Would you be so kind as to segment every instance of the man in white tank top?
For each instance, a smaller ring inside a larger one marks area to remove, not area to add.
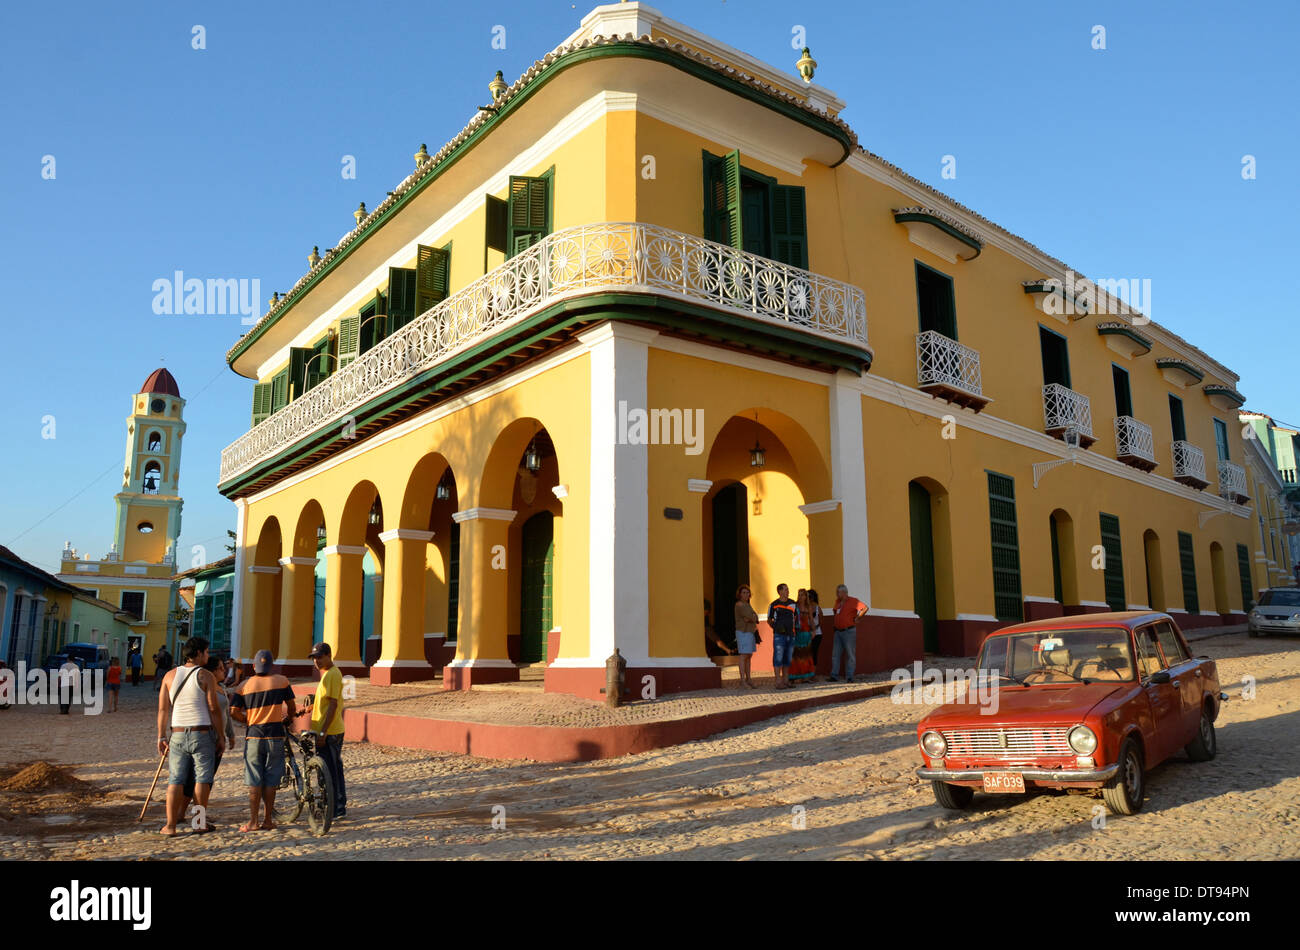
[[[190,637],[183,649],[185,665],[168,671],[161,682],[158,715],[158,752],[168,754],[169,775],[166,805],[167,819],[160,833],[166,836],[175,836],[177,823],[184,817],[189,805],[183,789],[191,781],[195,787],[195,803],[202,809],[195,817],[197,832],[211,831],[213,827],[206,817],[217,752],[225,749],[225,739],[215,677],[204,668],[208,660],[208,642],[203,637]]]

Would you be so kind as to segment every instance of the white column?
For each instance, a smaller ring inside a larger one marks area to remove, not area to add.
[[[844,572],[842,581],[853,595],[870,604],[871,598],[862,422],[861,393],[853,383],[856,377],[845,370],[838,370],[829,389],[832,495],[840,501]]]
[[[238,661],[244,659],[241,649],[241,634],[242,600],[244,589],[243,576],[245,572],[245,542],[247,522],[247,500],[237,498],[234,502],[236,509],[235,563],[232,584],[232,600],[230,641],[230,656]]]
[[[617,645],[629,665],[648,660],[649,573],[648,568],[648,445],[618,445],[619,402],[625,403],[628,410],[647,409],[648,344],[657,336],[657,331],[610,322],[578,336],[590,353],[591,448],[590,477],[590,662],[601,665]]]

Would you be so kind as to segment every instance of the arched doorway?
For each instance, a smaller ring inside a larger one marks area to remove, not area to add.
[[[546,659],[547,635],[552,628],[553,610],[554,516],[549,510],[536,513],[524,523],[521,530],[520,658],[522,663],[536,663]]]
[[[1049,524],[1052,564],[1053,588],[1053,596],[1063,608],[1067,605],[1077,605],[1079,600],[1075,559],[1075,545],[1073,523],[1068,513],[1062,509],[1056,509],[1050,515]]]
[[[734,607],[736,591],[741,584],[749,583],[748,493],[743,483],[734,482],[719,489],[709,504],[711,525],[712,601],[712,612],[714,631],[725,643],[733,643],[735,635]]]
[[[1213,541],[1210,548],[1210,555],[1212,570],[1213,590],[1216,612],[1223,616],[1231,612],[1228,600],[1228,583],[1224,551],[1221,544]]]
[[[913,582],[913,608],[922,621],[924,651],[932,653],[938,652],[938,620],[932,514],[932,499],[929,491],[917,481],[908,483],[910,532]]]

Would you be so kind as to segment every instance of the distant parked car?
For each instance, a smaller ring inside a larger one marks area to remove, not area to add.
[[[65,645],[61,653],[55,654],[47,658],[45,668],[49,670],[56,670],[70,659],[82,670],[109,669],[109,654],[106,646],[89,643],[70,643]]]
[[[924,765],[916,775],[931,782],[937,802],[949,810],[969,807],[977,790],[989,793],[1024,793],[1030,788],[1098,788],[1112,813],[1131,816],[1143,807],[1146,773],[1183,749],[1194,762],[1212,759],[1217,752],[1214,724],[1223,699],[1213,660],[1193,657],[1180,630],[1170,616],[1156,612],[1122,612],[1063,617],[1017,625],[993,632],[985,640],[976,666],[997,681],[997,705],[981,705],[970,689],[960,702],[948,703],[921,719],[917,732]]]
[[[1248,633],[1253,637],[1273,633],[1300,634],[1300,588],[1294,587],[1269,588],[1261,593],[1256,607],[1251,610],[1248,616]]]

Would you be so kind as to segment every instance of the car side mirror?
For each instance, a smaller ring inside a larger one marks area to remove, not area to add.
[[[1160,684],[1169,683],[1171,679],[1171,673],[1167,670],[1158,670],[1149,677],[1148,682],[1152,684]]]

